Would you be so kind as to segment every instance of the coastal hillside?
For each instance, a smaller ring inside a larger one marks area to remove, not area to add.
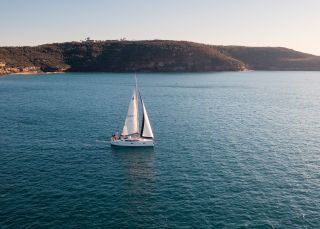
[[[279,47],[255,47],[233,46],[219,46],[218,49],[224,54],[240,60],[245,63],[248,68],[254,70],[297,70],[316,71],[320,70],[320,57],[313,55],[295,51],[291,49]]]
[[[168,41],[156,41],[120,41],[92,42],[58,44],[64,54],[65,61],[70,67],[69,71],[95,71],[118,72],[187,72],[212,71],[237,71],[245,68],[244,63],[220,52],[218,49],[206,45],[188,42]]]
[[[268,47],[215,46],[183,41],[156,40],[144,41],[96,41],[88,40],[81,42],[72,42],[48,44],[32,47],[0,47],[0,73],[4,74],[15,72],[63,72],[67,71],[78,72],[197,72],[220,71],[263,70],[320,70],[320,57],[284,48]]]

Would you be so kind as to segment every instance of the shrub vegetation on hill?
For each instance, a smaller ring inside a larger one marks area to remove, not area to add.
[[[248,69],[257,70],[320,70],[320,57],[284,48],[270,47],[263,48],[259,47],[223,46],[215,46],[183,41],[156,40],[146,41],[116,41],[112,40],[106,41],[89,41],[80,42],[72,42],[48,44],[32,47],[0,47],[0,62],[5,62],[7,67],[25,68],[26,67],[37,67],[45,72],[62,71],[89,72],[87,71],[118,72],[196,72],[219,71],[236,71]]]

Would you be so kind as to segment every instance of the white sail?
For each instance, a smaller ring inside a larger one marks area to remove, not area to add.
[[[121,135],[125,136],[135,134],[139,134],[139,119],[138,114],[139,116],[138,107],[138,102],[137,89],[135,88],[132,95],[128,110],[124,126]]]
[[[146,109],[146,108],[143,101],[142,97],[141,96],[141,100],[143,111],[143,120],[141,132],[141,136],[143,137],[154,138],[153,133],[151,126]]]

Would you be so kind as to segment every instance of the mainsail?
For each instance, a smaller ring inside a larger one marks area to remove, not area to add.
[[[143,137],[150,138],[154,138],[153,133],[148,116],[143,100],[141,96],[140,94],[140,96],[141,102],[143,110],[143,117],[141,131],[141,136]]]
[[[125,122],[121,135],[124,136],[136,134],[139,134],[139,121],[138,100],[137,89],[135,86],[131,99],[128,110]]]

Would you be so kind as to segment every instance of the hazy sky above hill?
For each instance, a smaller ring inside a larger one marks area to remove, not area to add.
[[[163,39],[186,40],[211,44],[257,46],[282,46],[314,54],[320,55],[320,0],[183,0],[27,0],[0,0],[1,11],[0,16],[0,46],[13,45],[17,46],[26,45],[34,45],[46,43],[83,40],[86,36],[96,40],[118,39],[124,37],[130,40],[153,39]]]

